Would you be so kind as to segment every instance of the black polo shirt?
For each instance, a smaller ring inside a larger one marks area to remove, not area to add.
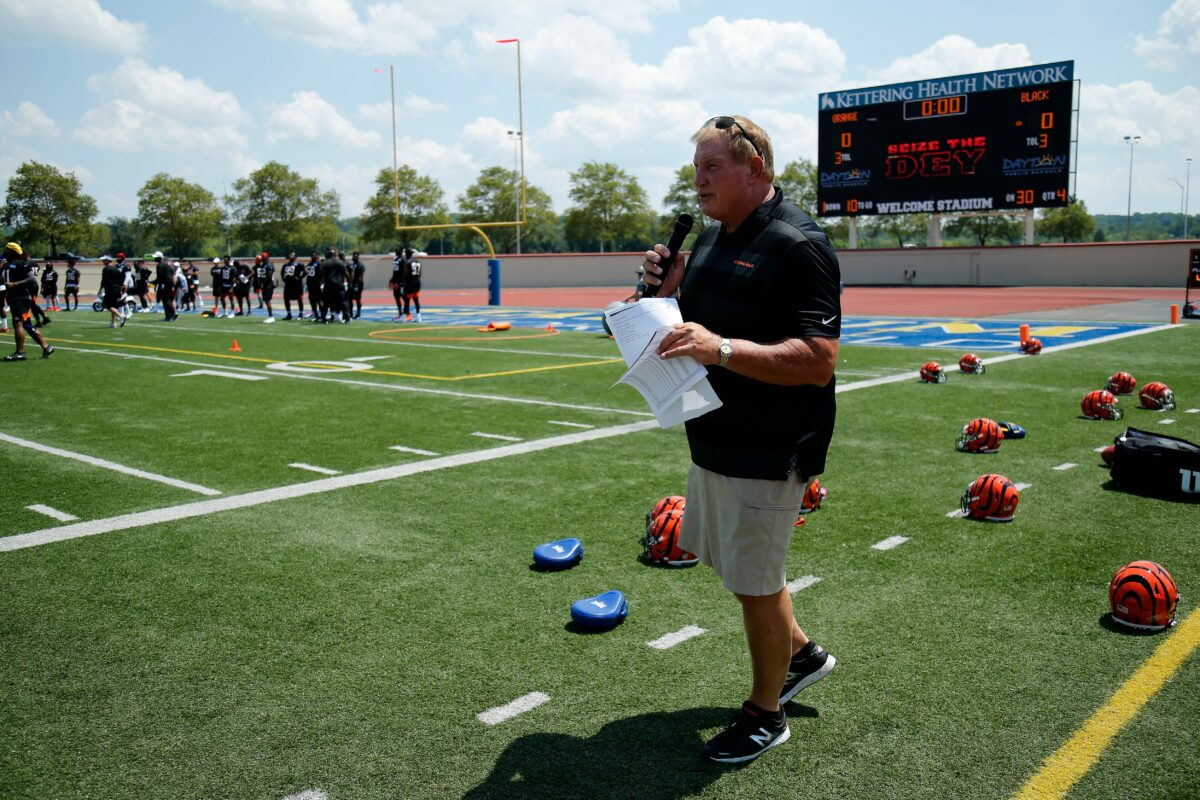
[[[773,197],[757,209],[731,234],[726,234],[721,224],[708,225],[697,239],[685,271],[679,301],[684,321],[695,321],[723,337],[769,343],[800,337],[836,338],[840,337],[840,266],[826,235],[809,216],[785,201],[778,186]],[[835,379],[824,386],[785,386],[763,383],[713,365],[707,366],[709,380],[723,407],[685,423],[693,462],[708,470],[732,477],[783,480],[793,468],[804,478],[822,474],[835,420]]]

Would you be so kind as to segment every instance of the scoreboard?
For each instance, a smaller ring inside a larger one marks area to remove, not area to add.
[[[821,216],[849,216],[903,213],[955,213],[1065,206],[1068,202],[1074,77],[1072,61],[820,94],[818,121],[818,209]]]

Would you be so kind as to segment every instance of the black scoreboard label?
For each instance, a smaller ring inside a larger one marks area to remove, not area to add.
[[[1074,61],[821,94],[819,98],[818,207],[821,216],[848,216],[901,213],[946,213],[1055,207],[1068,205]]]

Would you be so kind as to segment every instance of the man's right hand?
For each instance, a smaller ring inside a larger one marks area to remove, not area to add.
[[[661,286],[656,296],[667,296],[674,293],[678,286],[681,279],[684,261],[681,253],[672,255],[665,245],[659,243],[644,254],[643,268],[644,272],[643,279],[648,285]],[[666,274],[663,276],[663,265],[669,263]]]

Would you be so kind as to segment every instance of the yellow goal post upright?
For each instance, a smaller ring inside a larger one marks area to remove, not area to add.
[[[498,44],[516,43],[517,49],[518,128],[516,132],[520,153],[520,218],[510,222],[468,222],[416,225],[400,225],[397,139],[396,130],[396,110],[394,80],[394,67],[390,65],[392,124],[394,211],[394,229],[398,231],[468,229],[479,235],[484,241],[488,254],[488,305],[500,305],[500,261],[496,256],[492,242],[483,229],[516,227],[519,235],[521,226],[527,224],[526,207],[526,187],[524,153],[525,131],[523,120],[523,94],[519,37],[496,40]]]

